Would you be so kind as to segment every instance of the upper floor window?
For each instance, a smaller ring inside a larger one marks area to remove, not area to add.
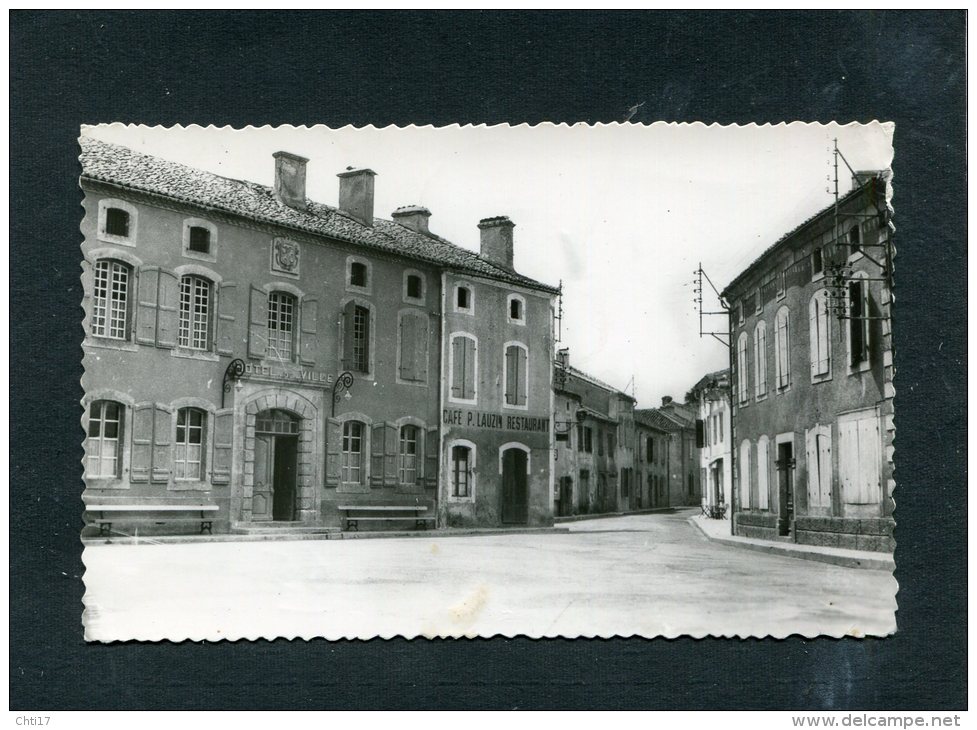
[[[183,221],[183,254],[187,257],[212,261],[216,261],[217,235],[217,227],[210,222],[199,218],[188,218]]]
[[[118,477],[121,459],[120,445],[122,441],[122,431],[124,407],[118,402],[105,400],[93,401],[89,408],[88,431],[86,442],[86,477]]]
[[[749,400],[748,385],[748,357],[747,353],[748,343],[747,333],[743,332],[739,336],[737,342],[737,370],[738,382],[737,389],[740,403],[745,403]]]
[[[93,336],[122,340],[128,339],[129,305],[129,296],[131,276],[130,266],[115,260],[103,259],[96,262],[94,269],[93,302],[91,329]]]
[[[458,400],[472,402],[476,401],[477,395],[476,383],[477,377],[477,344],[475,338],[469,335],[457,334],[452,336],[451,343],[451,398]]]
[[[649,463],[654,463],[655,459],[654,439],[650,435],[646,439],[646,461]]]
[[[98,236],[101,240],[126,245],[134,245],[136,240],[136,208],[127,202],[120,200],[104,199],[99,202],[98,223]]]
[[[814,294],[809,303],[811,375],[816,377],[830,374],[830,318],[828,310],[828,291],[823,289]]]
[[[417,426],[411,425],[405,425],[400,428],[399,451],[399,483],[404,484],[414,484],[417,479],[418,430]]]
[[[525,324],[525,299],[521,296],[517,294],[510,294],[507,299],[508,309],[508,321],[512,323]]]
[[[850,365],[854,367],[870,361],[870,301],[868,280],[857,276],[849,282],[848,288],[849,310],[849,343]]]
[[[775,321],[775,372],[776,388],[785,390],[790,384],[790,333],[789,312],[786,307],[782,307],[777,313]]]
[[[421,274],[414,272],[407,272],[404,278],[404,300],[416,303],[423,303],[425,295],[425,283],[424,278]]]
[[[849,229],[847,236],[847,240],[850,251],[850,254],[855,254],[861,252],[861,236],[860,227],[857,223]]]
[[[527,368],[528,352],[526,347],[519,343],[512,343],[506,345],[505,354],[504,372],[505,392],[505,404],[511,406],[527,406],[528,374]]]
[[[754,332],[754,377],[755,397],[760,398],[766,395],[767,388],[766,369],[766,329],[765,322],[761,320],[756,324]]]
[[[616,446],[616,441],[615,434],[610,430],[607,434],[607,444],[608,456],[613,457],[615,456]]]
[[[744,306],[742,300],[737,302],[736,309],[736,315],[738,323],[742,324],[745,320]]]
[[[593,453],[593,432],[591,427],[583,427],[583,451],[586,453]]]
[[[597,440],[598,456],[604,456],[604,434],[602,430],[598,430],[597,436]]]
[[[351,484],[361,484],[363,480],[363,454],[364,424],[357,421],[346,421],[343,426],[343,431],[341,457],[341,478],[344,483]]]
[[[296,298],[287,292],[275,291],[268,294],[268,326],[267,347],[269,356],[285,361],[289,361],[293,358],[296,306]]]
[[[815,248],[812,252],[811,256],[812,278],[818,278],[824,273],[823,248]]]
[[[178,409],[177,416],[176,439],[174,457],[174,478],[179,479],[194,480],[198,481],[203,479],[203,452],[206,414],[200,409],[190,407]]]
[[[349,285],[357,287],[367,287],[369,274],[366,264],[359,262],[352,262],[350,268]]]
[[[427,312],[415,309],[407,309],[399,313],[398,350],[398,374],[400,379],[405,381],[422,383],[427,381],[428,362],[429,322]]]
[[[758,314],[762,311],[762,304],[761,293],[758,288],[754,293],[754,312]]]
[[[184,276],[181,280],[180,292],[178,346],[196,350],[209,350],[210,332],[212,285],[210,281],[200,276]]]
[[[472,490],[472,484],[473,452],[471,447],[463,445],[454,445],[451,450],[451,477],[451,496],[457,498],[467,498],[471,496]]]
[[[455,311],[470,314],[473,312],[473,296],[470,288],[463,285],[457,285],[455,289]]]

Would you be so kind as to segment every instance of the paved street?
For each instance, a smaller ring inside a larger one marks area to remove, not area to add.
[[[888,572],[845,568],[711,543],[686,521],[691,511],[670,514],[640,515],[570,523],[571,534],[530,534],[354,540],[143,545],[103,545],[85,548],[86,626],[90,640],[227,639],[266,637],[295,637],[523,635],[537,636],[692,635],[886,634],[894,630],[896,581]]]

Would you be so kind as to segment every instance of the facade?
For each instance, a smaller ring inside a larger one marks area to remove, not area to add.
[[[677,424],[655,410],[636,410],[634,416],[636,449],[636,490],[639,494],[638,509],[666,508],[671,506],[670,473],[670,460],[673,456],[671,446],[672,435],[680,430]]]
[[[556,289],[517,274],[512,267],[512,224],[506,217],[482,220],[480,255],[460,248],[429,232],[429,210],[414,206],[399,208],[388,221],[373,216],[374,173],[368,169],[340,172],[338,208],[305,199],[306,159],[285,152],[275,153],[273,187],[232,180],[88,138],[82,140],[85,344],[86,503],[159,505],[216,504],[215,532],[271,523],[340,525],[340,505],[405,504],[428,506],[443,524],[545,524],[551,520],[549,385],[553,348],[551,309]],[[458,294],[467,290],[467,310]]]
[[[655,500],[655,506],[680,507],[698,505],[700,501],[699,460],[696,437],[695,411],[691,405],[676,402],[669,396],[663,396],[661,408],[636,410],[635,415],[637,421],[647,429],[655,428],[661,433],[668,433],[665,443],[665,472],[664,495]]]
[[[571,366],[564,349],[554,367],[554,388],[553,419],[555,431],[554,450],[557,512],[559,516],[620,512],[637,509],[642,498],[637,487],[635,465],[634,399],[627,394]]]
[[[697,435],[700,458],[700,482],[702,486],[702,504],[708,514],[714,514],[729,503],[727,495],[732,486],[731,439],[729,380],[729,369],[708,374],[698,381],[685,400],[697,403]]]
[[[892,511],[893,374],[890,309],[892,300],[887,278],[891,255],[885,198],[886,180],[884,174],[859,173],[851,192],[780,239],[733,281],[722,294],[731,307],[733,481],[734,532],[739,535],[790,540],[801,543],[880,551],[893,550]]]

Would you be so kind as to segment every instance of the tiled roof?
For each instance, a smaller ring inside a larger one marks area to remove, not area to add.
[[[761,253],[752,263],[732,280],[722,291],[722,297],[727,298],[729,291],[737,285],[764,261],[768,255],[805,228],[835,208],[835,203],[831,203],[809,217],[782,236]],[[874,182],[882,173],[872,178],[861,185],[853,189],[837,201],[839,207],[854,199]]]
[[[583,411],[589,416],[596,419],[611,423],[615,422],[609,415],[587,406],[581,405],[579,408],[580,411]]]
[[[134,151],[128,148],[84,136],[79,140],[81,149],[82,178],[114,185],[209,209],[327,237],[425,262],[555,294],[559,289],[516,273],[435,235],[417,233],[393,221],[376,218],[372,228],[363,225],[330,206],[309,200],[306,210],[297,210],[278,201],[269,187],[246,181],[236,180]]]
[[[608,384],[600,380],[595,377],[576,368],[568,365],[567,368],[570,374],[581,379],[589,382],[597,386],[610,392],[624,396],[624,397],[634,399],[623,391]]]
[[[657,409],[636,409],[634,413],[635,422],[662,431],[671,432],[681,431],[682,425]]]
[[[723,369],[708,374],[704,376],[691,388],[691,392],[696,392],[706,388],[717,387],[729,387],[729,369]]]

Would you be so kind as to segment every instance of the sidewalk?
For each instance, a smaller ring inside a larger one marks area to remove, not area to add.
[[[592,513],[566,516],[558,516],[553,519],[557,525],[572,522],[605,518],[664,513],[671,513],[683,508],[660,507],[658,508],[649,508],[623,512]]]
[[[771,554],[821,562],[845,567],[891,571],[896,568],[892,554],[799,544],[790,542],[780,542],[730,535],[731,525],[730,520],[718,520],[705,518],[701,514],[689,517],[688,522],[701,532],[708,540],[722,544]]]

